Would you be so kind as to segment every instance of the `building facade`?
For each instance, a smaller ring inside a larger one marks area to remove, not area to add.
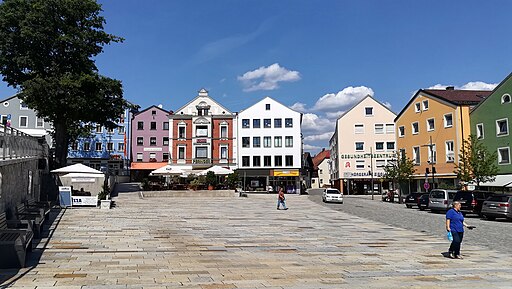
[[[131,176],[132,180],[140,180],[148,176],[150,172],[166,165],[170,161],[169,144],[169,112],[165,110],[160,106],[153,105],[135,114],[131,122]]]
[[[206,169],[214,165],[217,165],[228,168],[235,168],[237,159],[237,146],[236,115],[211,98],[205,89],[201,89],[196,97],[184,106],[169,115],[169,131],[168,133],[170,152],[169,164],[176,165],[185,170],[198,171]]]
[[[300,193],[302,185],[300,174],[302,163],[302,137],[301,130],[302,114],[289,108],[269,97],[265,98],[248,108],[238,113],[238,171],[243,180],[242,184],[245,190],[252,191],[266,191],[268,186],[272,186],[273,190],[277,190],[277,187],[283,187],[287,193]]]
[[[455,90],[451,86],[443,90],[427,89],[419,90],[397,116],[395,120],[397,143],[400,153],[413,161],[415,165],[416,172],[411,183],[411,191],[428,191],[433,188],[456,188],[458,183],[455,172],[455,165],[459,160],[459,153],[463,140],[468,138],[470,133],[470,124],[469,113],[470,109],[479,103],[490,94],[490,91]]]
[[[384,169],[393,159],[396,151],[394,121],[395,114],[388,108],[368,95],[337,119],[336,130],[330,141],[331,155],[331,163],[336,162],[331,168],[331,181],[333,186],[346,194],[360,194],[371,192],[373,182],[373,191],[381,191],[389,186],[389,182],[384,179]]]
[[[314,167],[315,172],[311,181],[311,187],[316,189],[320,188],[329,187],[330,185],[330,176],[329,172],[330,164],[330,150],[321,149],[323,150],[313,157],[313,161]]]
[[[491,187],[497,190],[512,190],[512,164],[511,160],[512,138],[511,128],[512,114],[512,74],[509,74],[493,91],[488,97],[472,110],[470,114],[471,124],[471,134],[475,135],[487,148],[491,152],[496,152],[498,157],[497,161],[498,171],[498,175],[494,182],[485,183],[480,186]]]

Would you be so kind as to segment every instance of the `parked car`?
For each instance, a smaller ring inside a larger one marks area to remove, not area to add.
[[[405,204],[407,208],[411,208],[414,206],[418,206],[419,202],[419,197],[424,193],[418,192],[415,192],[411,193],[405,197]]]
[[[419,209],[422,211],[426,209],[428,209],[429,205],[429,195],[428,193],[424,193],[419,197],[418,204]]]
[[[454,197],[453,201],[459,201],[461,204],[461,212],[466,213],[472,213],[480,215],[481,214],[482,206],[485,200],[490,197],[494,195],[494,192],[476,190],[472,191],[458,191]]]
[[[485,201],[484,200],[481,212],[483,217],[489,220],[493,220],[497,218],[503,218],[512,219],[512,195],[505,195],[497,194],[490,197]]]
[[[451,207],[452,203],[454,197],[457,192],[456,190],[436,189],[433,189],[430,193],[429,196],[429,208],[433,211],[446,211]]]
[[[323,202],[332,202],[343,203],[343,196],[339,190],[334,188],[327,188],[323,190],[322,198]]]

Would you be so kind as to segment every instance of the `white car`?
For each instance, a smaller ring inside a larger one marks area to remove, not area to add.
[[[322,198],[323,202],[332,202],[343,203],[343,196],[339,190],[338,189],[330,188],[326,188],[323,192]]]

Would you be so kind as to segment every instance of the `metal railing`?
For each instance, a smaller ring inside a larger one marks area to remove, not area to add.
[[[0,124],[0,160],[18,159],[21,158],[38,157],[42,156],[44,151],[43,146],[39,143],[38,139],[27,134],[19,130]]]

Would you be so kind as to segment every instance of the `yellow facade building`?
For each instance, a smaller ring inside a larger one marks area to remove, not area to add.
[[[404,155],[415,163],[416,172],[410,185],[410,191],[428,191],[433,188],[455,188],[458,184],[454,166],[459,162],[459,154],[463,139],[467,139],[471,132],[469,113],[471,109],[491,93],[490,91],[456,90],[452,87],[444,89],[422,89],[417,92],[397,116],[395,120],[397,147],[402,156]]]

